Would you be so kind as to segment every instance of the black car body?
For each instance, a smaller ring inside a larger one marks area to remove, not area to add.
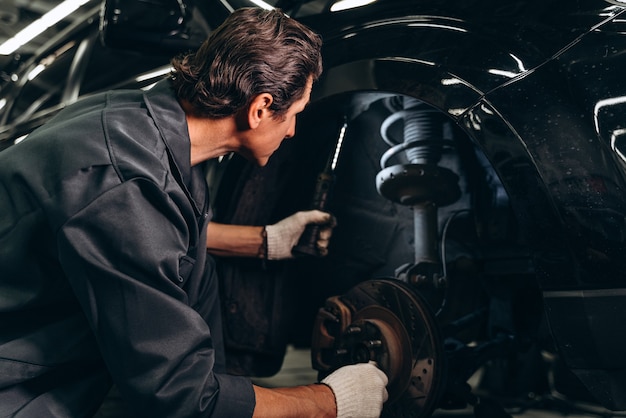
[[[319,175],[334,152],[342,121],[347,121],[326,207],[338,220],[326,258],[302,257],[263,265],[255,260],[220,260],[227,343],[231,372],[265,376],[279,371],[288,343],[316,348],[316,316],[327,298],[345,293],[361,283],[381,278],[402,281],[428,303],[435,358],[446,367],[424,393],[428,403],[387,411],[388,416],[428,416],[436,408],[461,408],[476,402],[465,390],[465,381],[481,370],[481,379],[474,391],[523,405],[555,397],[555,393],[612,410],[626,410],[626,358],[622,353],[626,338],[626,82],[626,4],[619,1],[410,1],[380,0],[365,6],[333,12],[330,3],[283,1],[273,4],[317,30],[324,38],[324,74],[313,90],[312,102],[299,121],[296,138],[286,141],[263,169],[232,156],[210,166],[208,178],[215,191],[215,213],[218,221],[265,225],[311,205]],[[142,59],[94,87],[76,91],[41,113],[3,109],[0,148],[6,148],[69,100],[110,87],[139,85],[133,75],[168,66],[165,56],[195,43],[194,37],[167,43],[166,54],[155,54],[144,46],[163,43],[163,39],[142,29],[132,53],[97,44],[97,48]],[[232,9],[250,4],[196,1],[193,10],[208,32]],[[4,85],[0,93],[11,102],[20,93],[17,85]],[[100,38],[92,22],[89,36]],[[122,30],[131,34],[132,22]]]

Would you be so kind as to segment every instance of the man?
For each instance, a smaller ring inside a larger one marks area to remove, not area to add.
[[[234,151],[263,166],[284,139],[294,136],[296,115],[306,107],[314,80],[320,75],[320,39],[307,28],[278,12],[244,8],[233,13],[209,38],[197,53],[174,59],[172,76],[148,91],[115,91],[88,98],[67,108],[23,141],[0,154],[0,417],[85,417],[93,415],[113,382],[138,416],[161,417],[378,416],[386,397],[386,376],[372,364],[351,365],[338,369],[320,384],[280,389],[257,388],[246,377],[225,375],[218,294],[213,260],[206,249],[226,254],[284,259],[308,222],[327,223],[330,215],[320,212],[301,212],[266,228],[211,224],[207,189],[200,162]],[[326,246],[328,230],[319,245]]]

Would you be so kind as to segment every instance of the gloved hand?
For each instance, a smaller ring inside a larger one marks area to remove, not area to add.
[[[337,411],[337,418],[372,418],[379,417],[382,411],[383,404],[388,398],[386,387],[388,380],[387,376],[372,361],[368,363],[359,363],[342,367],[338,369],[325,378],[320,382],[330,387],[335,396]]]
[[[332,233],[332,229],[335,225],[335,221],[331,214],[317,210],[300,211],[280,221],[275,224],[266,226],[267,242],[267,260],[277,260],[293,258],[292,249],[297,243],[308,224],[316,224],[323,225],[320,229],[319,238],[317,242],[318,249],[321,255],[326,255],[329,242]]]

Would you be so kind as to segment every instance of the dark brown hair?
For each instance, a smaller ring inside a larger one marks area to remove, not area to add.
[[[178,97],[191,103],[197,115],[217,118],[233,115],[248,105],[255,96],[262,93],[270,93],[274,99],[270,108],[276,117],[283,115],[295,101],[302,97],[309,76],[316,81],[322,72],[321,51],[321,38],[309,28],[285,15],[279,10],[266,10],[259,8],[242,8],[235,11],[217,28],[210,35],[197,52],[182,55],[172,59],[173,71],[171,75],[172,83]]]

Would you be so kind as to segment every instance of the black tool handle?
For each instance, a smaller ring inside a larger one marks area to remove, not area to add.
[[[292,253],[296,256],[308,255],[318,257],[322,255],[318,249],[317,242],[319,238],[319,234],[322,226],[317,224],[308,224],[305,229],[299,240],[298,244],[292,249]],[[325,211],[327,209],[329,198],[334,182],[334,174],[327,172],[323,172],[318,175],[314,195],[312,201],[312,209]]]

